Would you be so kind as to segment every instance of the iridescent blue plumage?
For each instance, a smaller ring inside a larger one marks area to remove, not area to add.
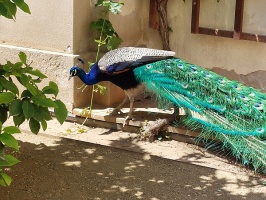
[[[84,70],[82,68],[75,66],[73,66],[70,70],[70,75],[73,76],[78,76],[82,81],[83,82],[87,85],[91,85],[99,83],[99,82],[103,80],[100,80],[98,75],[100,72],[99,68],[97,64],[96,62],[92,67],[90,71],[90,73],[86,74]]]

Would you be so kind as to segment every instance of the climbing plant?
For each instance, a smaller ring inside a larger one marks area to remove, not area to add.
[[[119,14],[124,3],[119,3],[111,1],[103,0],[98,0],[96,4],[95,3],[95,7],[100,9],[100,18],[94,21],[91,21],[89,27],[92,31],[94,31],[96,36],[95,37],[94,41],[97,45],[97,51],[96,55],[95,62],[97,62],[99,58],[99,54],[101,50],[101,48],[105,48],[109,51],[118,48],[122,41],[118,34],[113,27],[111,22],[107,19],[109,13],[115,14],[115,15]],[[91,114],[94,95],[95,92],[100,92],[102,95],[106,89],[104,86],[97,84],[92,86],[92,91],[90,104],[88,108],[83,111],[83,112],[87,113],[87,112]],[[94,62],[89,62],[90,67],[93,63]]]
[[[5,173],[5,168],[10,167],[18,163],[20,160],[5,152],[6,148],[10,148],[18,152],[19,152],[19,147],[18,142],[12,134],[20,133],[19,127],[23,122],[28,121],[31,132],[35,134],[39,133],[41,126],[44,131],[47,127],[47,121],[51,120],[51,116],[48,108],[54,108],[55,118],[62,124],[65,120],[67,116],[67,109],[63,102],[57,98],[58,92],[59,92],[57,84],[51,80],[48,85],[40,89],[38,85],[44,78],[47,78],[42,72],[37,69],[33,69],[30,64],[27,63],[27,55],[21,51],[18,56],[20,61],[13,63],[7,60],[5,64],[0,64],[0,185],[5,186],[9,186],[12,180],[10,176]],[[0,0],[0,16],[3,16],[9,19],[15,19],[17,6],[18,7],[27,13],[31,13],[28,6],[23,0]],[[13,125],[9,126],[4,126],[9,117],[13,119]],[[18,84],[25,89],[19,90]],[[15,84],[14,80],[16,79],[19,83]],[[47,97],[48,94],[51,97]]]

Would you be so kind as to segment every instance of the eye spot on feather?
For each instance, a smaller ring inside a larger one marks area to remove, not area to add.
[[[262,127],[258,128],[257,128],[256,132],[261,133],[265,132],[264,131],[264,128],[260,128]]]
[[[222,84],[226,82],[223,78],[219,78],[219,83]]]
[[[263,110],[263,105],[257,103],[254,105],[254,109],[255,108],[258,110]]]
[[[213,98],[209,97],[208,99],[207,97],[207,102],[209,103],[213,103]]]
[[[234,112],[235,111],[237,113],[239,113],[241,110],[239,108],[235,108]]]
[[[212,77],[212,74],[208,72],[206,72],[205,75],[205,77],[209,77],[208,78]]]
[[[249,99],[249,98],[243,95],[242,95],[239,97],[245,101],[248,101]]]
[[[199,73],[197,72],[197,68],[194,66],[191,67],[191,72],[195,74]]]
[[[152,65],[148,64],[146,67],[147,69],[151,69],[152,67]]]
[[[185,83],[183,84],[182,85],[183,88],[188,88],[188,84]]]
[[[185,68],[184,67],[182,64],[178,64],[177,67],[181,69]]]

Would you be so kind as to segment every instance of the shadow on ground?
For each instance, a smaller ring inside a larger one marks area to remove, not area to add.
[[[17,155],[22,162],[15,166],[8,172],[14,179],[10,187],[0,188],[0,199],[17,200],[28,200],[57,199],[71,200],[76,199],[81,200],[86,199],[99,200],[106,199],[110,200],[115,199],[147,199],[151,200],[164,199],[237,199],[235,200],[244,199],[260,200],[266,197],[265,186],[261,185],[259,179],[223,171],[171,160],[155,157],[149,155],[83,142],[67,139],[22,134],[19,138],[21,146],[21,154]]]

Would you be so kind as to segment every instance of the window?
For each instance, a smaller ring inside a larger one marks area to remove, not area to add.
[[[226,37],[237,39],[249,40],[261,42],[266,42],[266,23],[265,14],[266,6],[264,0],[246,0],[224,1],[217,2],[213,0],[205,0],[201,2],[200,0],[192,0],[192,9],[191,28],[191,32],[197,34],[204,34],[217,36]],[[212,3],[216,3],[216,5],[211,5]]]

